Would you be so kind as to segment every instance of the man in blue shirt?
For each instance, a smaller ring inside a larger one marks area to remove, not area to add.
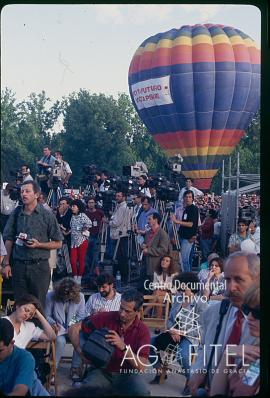
[[[14,345],[14,328],[12,324],[8,319],[0,318],[0,392],[6,395],[15,396],[26,396],[29,391],[31,395],[47,396],[49,395],[37,378],[35,371],[35,361],[31,353]]]

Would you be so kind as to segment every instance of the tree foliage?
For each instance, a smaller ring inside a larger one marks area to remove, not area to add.
[[[1,164],[1,181],[8,181],[14,180],[10,173],[18,168],[25,162],[29,164],[34,175],[36,160],[42,156],[42,147],[46,144],[50,144],[53,150],[62,150],[73,171],[71,182],[74,186],[79,186],[82,175],[82,167],[93,163],[100,169],[108,169],[111,173],[122,175],[122,166],[134,164],[138,160],[146,163],[150,174],[166,173],[165,166],[167,157],[160,147],[156,144],[140,119],[128,95],[123,93],[119,94],[117,99],[103,94],[92,94],[86,90],[75,92],[54,103],[46,96],[44,91],[38,94],[32,92],[26,99],[18,103],[14,92],[6,88],[2,93],[1,102],[2,111],[1,116],[1,149],[2,153]],[[235,170],[236,160],[235,152],[240,151],[240,163],[241,173],[259,173],[260,163],[260,117],[258,113],[253,119],[247,131],[247,135],[243,138],[233,153],[232,171]],[[221,192],[221,172],[214,179],[212,187],[215,192]],[[54,126],[60,117],[63,121],[63,127],[60,133],[54,133]]]

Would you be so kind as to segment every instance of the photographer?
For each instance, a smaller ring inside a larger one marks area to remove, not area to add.
[[[115,196],[116,202],[116,206],[109,223],[110,227],[110,236],[114,243],[114,246],[116,251],[115,256],[117,260],[117,264],[114,264],[113,269],[113,273],[115,277],[117,271],[119,270],[121,274],[123,282],[127,284],[128,276],[128,268],[127,249],[128,231],[130,228],[129,211],[127,207],[126,198],[125,194],[121,191],[117,191]]]
[[[63,155],[61,151],[56,151],[55,154],[56,162],[55,160],[55,165],[53,169],[52,176],[53,176],[57,177],[59,181],[59,185],[62,191],[63,188],[68,186],[68,182],[72,174],[72,170],[67,162],[63,160]],[[50,185],[50,182],[51,178],[50,178],[49,183]]]
[[[43,155],[44,155],[38,162],[37,160],[38,171],[37,178],[42,191],[46,194],[50,193],[49,192],[49,188],[48,183],[49,175],[55,164],[55,157],[51,155],[51,151],[50,147],[46,145],[43,149]]]
[[[147,176],[143,175],[142,174],[139,178],[138,176],[138,181],[140,193],[147,197],[151,198],[151,194],[149,189],[148,186]]]
[[[100,179],[98,180],[99,192],[103,192],[109,189],[110,181],[108,180],[109,176],[109,175],[108,171],[104,170],[103,169],[100,175]]]
[[[28,165],[27,164],[23,164],[25,165],[22,165],[20,170],[22,177],[22,182],[29,181],[33,180],[33,178],[30,173],[30,169]]]

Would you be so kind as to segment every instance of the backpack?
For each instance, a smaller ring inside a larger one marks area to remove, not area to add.
[[[106,327],[101,329],[96,329],[90,333],[87,339],[82,348],[82,353],[83,351],[84,356],[92,362],[96,368],[106,368],[110,361],[115,350],[115,347],[105,340],[105,336],[110,332]]]

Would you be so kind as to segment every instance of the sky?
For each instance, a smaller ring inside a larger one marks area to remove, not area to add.
[[[18,100],[24,99],[32,92],[38,93],[44,90],[47,96],[54,101],[82,88],[88,90],[92,93],[102,93],[116,97],[119,92],[128,93],[128,71],[131,60],[136,50],[145,39],[160,32],[164,32],[173,28],[179,28],[183,25],[193,25],[199,23],[216,23],[235,27],[252,37],[260,47],[260,10],[254,6],[244,5],[209,5],[175,4],[125,5],[113,4],[93,5],[89,4],[75,5],[44,5],[15,4],[5,6],[1,11],[1,89],[8,87],[14,91]]]

